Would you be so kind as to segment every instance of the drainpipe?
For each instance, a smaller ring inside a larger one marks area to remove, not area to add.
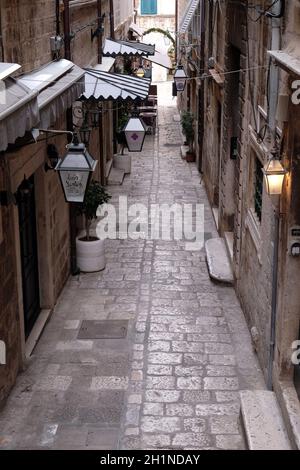
[[[63,0],[64,4],[64,12],[63,16],[64,28],[64,35],[65,55],[65,59],[70,60],[71,60],[71,49],[70,45],[71,41],[70,32],[70,17],[69,0]]]
[[[0,61],[3,61],[4,63],[4,47],[3,42],[2,27],[1,10],[1,5],[0,8]]]
[[[103,133],[103,113],[100,117],[99,126],[99,150],[100,172],[100,181],[103,186],[105,183],[105,174],[104,155],[103,142],[104,138]],[[97,0],[97,6],[98,26],[99,28],[103,26],[102,11],[102,0]],[[98,37],[98,63],[102,65],[102,59],[103,37],[102,32]]]
[[[175,62],[177,65],[178,55],[178,30],[179,24],[178,26],[179,16],[179,9],[178,0],[176,0],[175,5],[175,36],[176,40],[175,55]]]
[[[103,26],[102,11],[102,7],[101,0],[97,0],[97,10],[98,24],[98,28],[100,28]],[[103,35],[102,33],[98,35],[98,63],[101,64],[102,64],[102,53],[103,39]]]
[[[56,35],[59,36],[60,34],[60,0],[56,0]]]
[[[76,219],[76,209],[75,205],[71,203],[69,206],[70,232],[71,272],[73,276],[80,274],[77,266],[76,251],[76,238],[77,234]],[[70,15],[69,0],[64,0],[64,11],[63,15],[64,31],[65,58],[66,59],[71,61],[71,47],[70,24]],[[68,109],[66,114],[67,122],[67,131],[73,131],[73,123],[72,108]]]
[[[268,371],[267,385],[269,390],[273,390],[273,366],[275,355],[276,331],[277,308],[278,302],[278,271],[279,249],[280,212],[280,205],[274,209],[274,246],[273,250],[272,295],[270,338],[269,352]],[[276,110],[278,101],[279,81],[279,68],[272,61],[270,72],[269,101],[268,119],[269,129],[271,136],[271,145],[274,150],[276,147]],[[268,15],[271,19],[272,23],[272,29],[271,50],[279,50],[281,46],[281,18],[284,11],[284,1],[279,1],[273,6],[272,13]]]
[[[110,33],[111,39],[115,39],[115,33],[114,16],[114,0],[110,0]]]
[[[199,157],[198,168],[201,174],[203,173],[203,166],[202,168],[203,160],[203,154],[204,132],[204,107],[205,101],[204,82],[205,81],[201,80],[200,97],[200,113],[199,120],[200,118],[199,129]],[[201,50],[200,57],[201,55],[200,64],[200,70],[204,72],[205,66],[205,39],[206,41],[205,29],[206,9],[205,0],[201,0]]]

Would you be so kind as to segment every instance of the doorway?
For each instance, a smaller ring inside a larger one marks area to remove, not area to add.
[[[19,218],[20,241],[22,276],[23,306],[24,312],[25,338],[27,339],[40,313],[39,277],[38,266],[37,237],[35,196],[34,175],[30,179],[25,179],[18,189],[17,195]]]

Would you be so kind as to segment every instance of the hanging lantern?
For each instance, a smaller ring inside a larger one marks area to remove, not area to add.
[[[174,76],[174,82],[176,86],[177,92],[183,92],[185,89],[187,77],[186,73],[183,66],[181,65],[179,65],[176,70]]]
[[[55,169],[55,170],[59,172],[60,178],[66,201],[70,203],[83,203],[85,198],[86,191],[93,173],[95,170],[97,163],[89,153],[83,143],[78,143],[77,138],[76,141],[71,143],[68,147],[68,151],[64,158],[60,159]]]
[[[128,148],[130,152],[141,152],[142,150],[146,134],[146,129],[144,124],[142,120],[138,117],[137,113],[134,113],[128,122],[124,129],[126,139]]]
[[[285,176],[287,172],[283,167],[280,161],[276,158],[272,158],[265,166],[263,170],[266,182],[267,190],[269,195],[281,195]]]
[[[82,143],[87,147],[89,146],[90,139],[92,131],[92,130],[88,125],[86,121],[79,130],[80,138]]]
[[[145,74],[145,71],[143,67],[141,66],[140,66],[135,73],[137,77],[142,78],[144,78]]]

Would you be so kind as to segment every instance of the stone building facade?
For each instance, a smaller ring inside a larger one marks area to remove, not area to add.
[[[142,30],[146,32],[150,29],[160,29],[169,32],[175,39],[176,21],[176,4],[175,0],[170,0],[166,2],[162,0],[144,0],[134,0],[134,6],[136,14],[136,23]],[[172,52],[173,46],[172,42],[161,34],[156,32],[152,32],[144,36],[143,41],[148,43],[155,44],[156,50],[164,55],[170,55],[171,61],[174,56]],[[153,64],[152,76],[153,82],[157,82],[164,81],[168,78],[169,70],[156,64]],[[170,61],[170,67],[173,65]]]
[[[236,287],[268,386],[274,389],[280,402],[292,442],[300,449],[299,365],[292,362],[293,345],[299,338],[300,312],[300,300],[297,282],[300,268],[298,256],[292,256],[292,244],[298,243],[299,211],[299,106],[291,96],[297,96],[297,81],[300,73],[299,26],[299,2],[293,1],[287,2],[279,1],[270,8],[270,2],[252,2],[251,9],[248,2],[233,1],[203,2],[205,18],[204,55],[203,71],[199,74],[204,92],[203,108],[199,115],[203,118],[202,154],[198,162],[221,236],[225,239],[232,264]],[[270,158],[275,145],[287,173],[281,197],[269,197],[262,170]],[[190,99],[182,98],[182,108],[191,106]],[[185,91],[197,98],[197,93],[189,88]],[[190,59],[185,60],[188,71]]]
[[[37,143],[32,143],[32,138],[27,129],[26,133],[4,147],[0,153],[0,339],[6,345],[6,364],[0,364],[0,404],[4,401],[14,383],[16,377],[53,308],[64,285],[70,274],[72,257],[71,242],[71,230],[74,213],[65,201],[58,176],[54,171],[45,171],[45,163],[49,163],[47,151],[49,144],[55,145],[59,155],[65,155],[67,140],[66,135],[41,134]],[[111,3],[107,0],[99,2],[88,0],[53,1],[41,0],[14,2],[3,0],[1,4],[0,27],[1,45],[1,62],[18,64],[22,67],[13,74],[14,79],[31,79],[29,73],[54,62],[50,46],[50,36],[60,35],[66,38],[65,24],[64,20],[68,10],[70,26],[70,51],[68,59],[80,67],[91,67],[102,61],[101,48],[103,39],[111,34]],[[104,103],[100,128],[93,130],[88,150],[98,162],[95,178],[104,183],[106,166],[113,155],[113,136],[112,103]],[[47,128],[60,131],[69,130],[72,101],[77,100],[76,91],[80,89],[84,74],[78,73],[78,86],[68,97],[67,101],[62,98],[57,104],[55,114],[51,114]],[[118,11],[115,24],[116,33],[124,36],[133,14],[133,4],[115,1],[113,10]],[[91,40],[91,32],[97,29],[99,7],[103,18],[104,34]],[[36,316],[29,321],[25,313],[26,305],[36,303]],[[36,279],[29,287],[26,283],[28,273]],[[57,59],[63,60],[67,52],[63,46]],[[33,260],[30,273],[26,264],[29,259]],[[37,118],[34,125],[41,127]],[[38,97],[33,106],[38,106]]]

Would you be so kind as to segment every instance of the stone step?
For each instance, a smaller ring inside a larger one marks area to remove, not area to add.
[[[110,172],[108,178],[107,182],[108,186],[113,185],[122,185],[124,180],[125,175],[125,171],[112,167]]]
[[[228,284],[233,284],[234,280],[233,273],[230,260],[227,251],[225,240],[221,238],[214,238],[207,241],[205,245],[207,262],[210,276],[214,280]]]
[[[291,450],[291,445],[287,433],[279,406],[274,392],[262,390],[244,391],[240,392],[241,404],[241,420],[245,435],[247,446],[249,450]]]

